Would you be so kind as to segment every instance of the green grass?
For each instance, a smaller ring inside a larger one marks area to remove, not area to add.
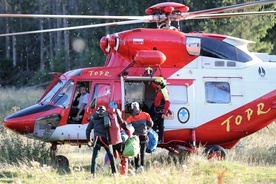
[[[238,161],[224,160],[226,161],[209,161],[201,156],[194,155],[182,164],[177,164],[166,162],[162,163],[156,160],[151,162],[148,154],[146,171],[144,173],[136,175],[129,174],[128,178],[118,176],[116,180],[119,183],[144,183],[146,184],[151,183],[156,184],[173,183],[195,183],[199,184],[212,183],[218,183],[218,178],[224,171],[223,183],[228,183],[235,184],[246,183],[250,184],[255,183],[276,183],[276,166],[251,166],[245,163]],[[91,179],[90,176],[89,169],[91,157],[91,151],[84,152],[80,155],[76,154],[78,151],[73,154],[75,159],[71,163],[71,172],[67,174],[59,174],[52,168],[48,166],[29,166],[21,165],[20,167],[6,166],[0,169],[0,183],[12,183],[10,182],[18,183],[35,183],[39,182],[56,183],[88,183],[93,181],[93,183],[114,183],[114,179],[110,174],[108,166],[103,166],[101,161],[103,157],[99,158],[99,165],[96,179]],[[75,160],[77,164],[75,165]]]
[[[44,90],[39,89],[33,90],[35,89],[28,88],[24,89],[8,88],[1,88],[0,91],[0,109],[1,111],[0,116],[0,120],[16,111],[24,108],[34,104],[39,98],[42,95],[43,91]]]
[[[92,149],[82,145],[82,149],[68,145],[58,146],[58,154],[66,156],[69,160],[70,164],[70,172],[66,173],[61,173],[52,167],[50,163],[41,161],[48,151],[50,144],[42,145],[43,143],[20,136],[17,136],[12,133],[2,129],[0,136],[0,153],[4,151],[7,152],[0,156],[0,183],[14,183],[19,184],[24,183],[45,183],[49,184],[54,183],[82,184],[91,183],[110,183],[157,184],[176,184],[180,183],[197,184],[229,183],[234,184],[253,184],[251,183],[265,184],[276,183],[276,123],[274,122],[266,128],[244,138],[232,149],[227,151],[228,158],[224,161],[210,161],[200,154],[198,155],[192,155],[185,160],[173,161],[168,155],[167,150],[159,149],[152,155],[146,154],[146,164],[145,168],[146,172],[136,175],[133,169],[131,169],[127,178],[119,176],[115,180],[111,176],[109,166],[104,166],[103,161],[104,153],[103,149],[98,159],[97,178],[91,179],[90,175],[90,166],[92,153]],[[14,107],[24,108],[35,103],[41,94],[43,90],[19,89],[0,89],[0,116],[1,120],[6,116],[13,112]],[[119,160],[117,159],[117,166],[119,166]]]

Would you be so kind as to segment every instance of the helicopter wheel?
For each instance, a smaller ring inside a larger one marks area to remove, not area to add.
[[[224,148],[218,145],[213,145],[206,147],[204,151],[204,154],[207,156],[208,160],[214,160],[212,159],[221,160],[225,160],[226,156],[226,152]]]
[[[56,168],[59,173],[66,173],[70,171],[69,166],[69,161],[65,156],[61,155],[57,155],[55,158],[54,168]]]

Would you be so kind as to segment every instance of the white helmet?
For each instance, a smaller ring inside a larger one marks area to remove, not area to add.
[[[105,106],[102,105],[98,107],[96,112],[100,114],[104,114],[102,113],[106,111],[106,110]]]
[[[132,111],[135,107],[138,111],[140,108],[139,107],[139,103],[137,102],[132,102],[131,105],[131,106]]]

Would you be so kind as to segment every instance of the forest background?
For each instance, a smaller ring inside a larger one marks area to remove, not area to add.
[[[103,65],[105,61],[105,57],[99,46],[99,42],[102,37],[108,34],[141,27],[145,28],[150,27],[156,27],[155,23],[149,24],[141,24],[85,29],[34,34],[15,36],[0,37],[0,86],[5,87],[11,86],[20,87],[37,86],[47,84],[51,79],[50,72],[64,72],[77,68],[98,66]],[[147,0],[139,1],[129,0],[125,1],[119,0],[95,0],[91,1],[85,0],[24,0],[2,0],[0,4],[0,9],[1,13],[7,13],[69,15],[118,15],[141,16],[145,16],[145,9],[157,3],[164,2],[164,0]],[[230,18],[181,21],[180,26],[182,32],[200,31],[221,34],[238,37],[244,39],[255,41],[257,43],[249,45],[249,50],[253,52],[260,52],[272,54],[276,54],[276,22],[275,15],[267,15],[265,16],[242,16],[234,18]],[[94,24],[107,22],[111,22],[114,20],[77,19],[52,18],[0,18],[1,34],[28,31]],[[248,2],[250,0],[218,0],[206,1],[180,0],[175,2],[181,3],[186,5],[191,9],[188,11],[194,11]],[[276,3],[273,4],[246,9],[239,11],[252,11],[275,10]],[[77,42],[80,47],[73,47]]]

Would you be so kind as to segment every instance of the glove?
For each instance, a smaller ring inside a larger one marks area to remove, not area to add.
[[[92,141],[88,141],[88,147],[92,147],[93,146],[93,142]]]

